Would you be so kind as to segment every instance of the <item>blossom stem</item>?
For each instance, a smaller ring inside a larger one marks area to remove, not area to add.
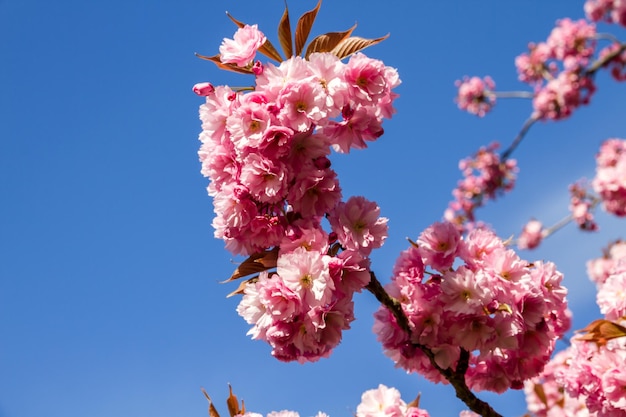
[[[613,35],[609,33],[599,33],[594,36],[594,39],[599,40],[609,40],[616,43],[620,43],[620,40],[616,37]]]
[[[591,64],[587,70],[584,71],[585,75],[591,75],[595,73],[599,69],[617,57],[626,50],[626,43],[622,44],[621,43],[619,48],[607,54],[603,57],[598,59],[598,60]]]
[[[496,97],[499,98],[532,98],[534,97],[534,93],[526,91],[495,91],[491,93]]]
[[[547,228],[542,231],[542,239],[543,239],[553,234],[557,231],[563,228],[568,224],[574,220],[574,216],[571,214],[563,218],[553,225]],[[590,211],[595,209],[596,207],[602,200],[598,197],[592,197],[591,203],[589,207]]]
[[[507,160],[524,138],[530,128],[538,119],[536,116],[532,116],[526,120],[519,132],[511,144],[501,155],[501,159],[503,162]]]
[[[255,89],[254,87],[250,86],[247,86],[243,87],[230,87],[231,89],[232,90],[236,92],[250,91],[254,91]]]
[[[465,374],[469,366],[470,353],[462,348],[456,370],[449,368],[442,368],[436,363],[434,353],[427,346],[417,343],[412,344],[419,349],[429,358],[430,362],[450,383],[454,387],[457,397],[462,401],[473,411],[484,417],[503,417],[487,403],[481,400],[470,390],[465,381]],[[407,318],[399,301],[388,294],[376,277],[374,272],[370,272],[371,280],[365,288],[375,296],[377,300],[393,314],[399,327],[405,332],[410,341],[412,332]]]

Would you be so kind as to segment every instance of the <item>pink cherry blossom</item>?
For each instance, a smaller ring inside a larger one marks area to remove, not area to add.
[[[533,249],[537,247],[541,242],[543,238],[543,228],[542,223],[536,220],[530,220],[524,227],[520,236],[517,241],[517,247],[520,249]]]
[[[322,129],[323,134],[327,135],[335,151],[343,153],[348,153],[351,148],[358,149],[363,149],[367,147],[366,141],[373,141],[379,138],[383,133],[382,122],[382,118],[378,117],[376,108],[372,106],[359,106],[355,108],[345,105],[342,111],[343,121],[339,122],[335,121],[329,121]]]
[[[536,43],[531,43],[528,45],[529,53],[524,53],[515,58],[515,63],[519,76],[519,80],[534,85],[539,85],[547,78],[553,77],[557,72],[557,67],[556,63],[548,61],[553,57],[553,49],[545,42]]]
[[[193,92],[200,96],[208,96],[216,91],[214,87],[211,83],[207,82],[202,82],[204,83],[198,83],[193,86]]]
[[[606,280],[600,287],[597,294],[597,302],[600,308],[601,313],[605,315],[606,319],[611,320],[617,320],[622,317],[626,317],[626,271],[619,273],[615,273],[609,276]]]
[[[587,0],[584,6],[584,9],[587,15],[591,20],[598,21],[605,21],[611,23],[617,23],[623,26],[626,26],[626,3],[622,0]]]
[[[277,273],[284,281],[286,286],[298,294],[301,299],[309,305],[325,305],[330,301],[334,287],[333,283],[330,276],[328,267],[329,257],[314,251],[308,251],[304,248],[298,247],[294,251],[283,254],[278,258],[277,265]]]
[[[475,227],[475,210],[487,201],[513,189],[518,169],[516,161],[512,158],[502,162],[496,151],[500,145],[495,142],[486,147],[481,147],[474,156],[459,161],[459,167],[463,174],[464,178],[458,182],[457,187],[453,191],[454,201],[450,202],[444,216],[446,220],[453,223],[460,230],[470,230]]]
[[[241,183],[247,187],[251,194],[255,197],[257,201],[265,203],[276,203],[284,199],[287,194],[289,177],[288,169],[285,165],[278,161],[273,161],[258,154],[252,153],[245,158],[243,162],[240,178]]]
[[[620,217],[626,216],[626,140],[618,139],[609,139],[603,143],[597,157],[597,163],[596,174],[592,184],[595,192],[600,195],[605,210]]]
[[[359,196],[355,197],[351,197],[346,203],[340,202],[330,214],[328,218],[332,229],[337,234],[337,238],[345,249],[357,251],[366,256],[370,254],[373,249],[381,247],[387,236],[387,219],[380,216],[380,209],[376,203],[366,200],[364,197]]]
[[[346,82],[351,90],[354,97],[361,102],[375,102],[380,100],[384,95],[388,94],[392,86],[388,81],[387,77],[386,68],[383,62],[379,60],[372,59],[361,53],[357,53],[351,56],[344,71],[344,78]]]
[[[327,116],[326,109],[326,95],[321,85],[307,82],[302,83],[287,85],[281,93],[278,104],[280,111],[278,117],[282,125],[299,132],[304,132],[309,131],[313,123],[316,123]]]
[[[384,385],[380,384],[378,388],[366,391],[362,394],[361,403],[357,406],[356,417],[404,417],[404,412],[407,404],[402,400],[400,392],[394,388],[389,388]]]
[[[557,25],[552,31],[546,42],[553,54],[554,58],[563,61],[565,69],[570,69],[586,65],[593,54],[595,50],[595,40],[596,30],[595,25],[584,20],[573,21],[568,18],[557,21]]]
[[[233,63],[240,67],[245,67],[253,61],[257,51],[266,41],[265,35],[259,31],[257,25],[245,25],[237,30],[232,40],[225,38],[220,47],[220,59],[222,63]]]
[[[569,208],[572,214],[573,219],[581,230],[590,231],[596,231],[598,228],[597,224],[594,219],[592,209],[595,204],[594,198],[587,191],[584,182],[578,182],[570,185],[569,189],[571,197]]]
[[[488,76],[482,79],[478,77],[466,77],[462,80],[457,80],[455,84],[458,88],[458,94],[456,100],[459,108],[481,117],[491,110],[495,104],[496,98],[494,93],[495,87],[495,82]]]
[[[556,78],[552,79],[536,93],[533,102],[534,111],[533,116],[540,119],[560,120],[569,117],[576,108],[588,104],[591,97],[596,89],[593,79],[576,71],[562,71]]]
[[[442,271],[451,267],[454,260],[457,255],[461,236],[458,230],[451,223],[447,222],[440,223],[438,222],[432,225],[422,232],[418,240],[418,244],[425,264],[429,264],[435,269]]]
[[[587,263],[587,273],[592,281],[601,286],[607,280],[609,276],[616,272],[620,262],[626,262],[626,241],[617,240],[617,241],[611,243],[607,248],[603,250],[603,256],[600,258],[589,260]]]

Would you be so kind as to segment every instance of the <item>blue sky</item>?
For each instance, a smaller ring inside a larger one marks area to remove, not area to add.
[[[238,85],[251,82],[242,76],[226,73],[193,55],[216,53],[223,37],[232,37],[235,27],[223,13],[227,10],[244,22],[257,23],[272,41],[284,2],[152,1],[82,1],[0,0],[0,363],[0,417],[206,416],[206,402],[199,389],[204,387],[227,415],[224,402],[229,381],[250,409],[263,413],[283,409],[297,410],[304,417],[322,410],[335,417],[353,414],[363,391],[382,383],[399,388],[408,402],[420,391],[423,405],[433,416],[456,415],[463,407],[448,387],[431,385],[418,375],[406,375],[385,358],[370,329],[377,304],[368,292],[357,296],[356,321],[331,359],[305,365],[277,363],[269,354],[269,347],[246,336],[247,326],[234,311],[238,300],[224,298],[234,288],[217,283],[231,274],[234,260],[213,237],[211,203],[197,157],[200,99],[190,91],[196,81]],[[358,21],[357,36],[376,37],[389,33],[391,38],[365,52],[398,69],[403,83],[398,89],[397,114],[384,124],[386,134],[366,151],[332,156],[345,196],[362,195],[378,202],[391,227],[387,244],[373,255],[373,270],[386,282],[397,254],[430,223],[440,220],[458,178],[457,161],[493,140],[509,143],[531,110],[528,100],[500,101],[492,114],[482,120],[456,110],[454,81],[465,75],[491,75],[501,90],[520,89],[512,60],[532,41],[545,40],[558,17],[582,18],[582,1],[403,2],[396,0],[326,0],[312,34],[346,29]],[[625,136],[623,100],[625,88],[601,74],[593,103],[565,122],[536,124],[516,154],[521,171],[517,189],[508,197],[482,210],[479,215],[505,237],[517,232],[533,216],[551,224],[567,214],[568,184],[579,177],[593,177],[595,154],[602,139]],[[623,222],[599,214],[601,233],[585,235],[570,227],[550,238],[539,251],[523,254],[529,259],[552,259],[566,275],[577,329],[598,315],[593,289],[585,274],[585,260],[599,256],[602,246],[626,233]],[[485,396],[506,416],[521,415],[525,408],[521,393]],[[312,0],[289,1],[293,17],[315,6]]]

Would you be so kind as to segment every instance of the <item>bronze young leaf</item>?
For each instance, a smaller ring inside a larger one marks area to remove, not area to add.
[[[292,35],[288,10],[287,5],[286,7],[278,27],[278,37],[284,53],[287,59],[293,56]]]
[[[311,41],[306,50],[305,54],[305,58],[308,58],[312,53],[319,52],[329,52],[333,49],[340,43],[349,37],[352,33],[356,26],[356,24],[346,31],[342,32],[331,32],[324,34],[318,36]]]
[[[298,21],[296,29],[295,38],[295,44],[296,48],[295,53],[296,56],[300,55],[308,38],[311,29],[315,20],[318,11],[321,5],[321,0],[319,0],[317,5],[314,9],[307,12],[302,15]]]

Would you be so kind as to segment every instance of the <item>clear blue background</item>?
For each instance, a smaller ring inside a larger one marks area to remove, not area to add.
[[[0,0],[0,417],[206,416],[206,402],[199,389],[205,387],[226,417],[227,382],[253,411],[292,409],[307,417],[322,409],[334,417],[353,415],[362,392],[381,383],[399,388],[408,402],[421,391],[423,405],[434,416],[454,416],[464,408],[448,386],[435,386],[416,375],[406,375],[384,356],[371,330],[376,301],[368,292],[356,296],[357,319],[332,357],[312,365],[284,364],[273,360],[266,344],[248,340],[247,326],[234,312],[238,299],[224,299],[234,286],[220,285],[236,265],[211,230],[212,206],[196,154],[200,127],[196,109],[203,100],[190,92],[194,82],[247,85],[250,79],[220,71],[210,63],[195,58],[193,53],[215,54],[223,37],[232,37],[235,27],[223,13],[225,9],[247,23],[257,23],[276,45],[275,27],[283,11],[283,1],[83,1]],[[509,143],[531,110],[526,100],[500,101],[492,115],[482,120],[456,110],[454,81],[465,75],[491,75],[501,90],[521,89],[512,60],[532,41],[544,41],[558,17],[582,18],[583,1],[420,1],[326,0],[312,34],[348,29],[357,20],[356,35],[373,38],[391,32],[389,40],[365,52],[399,69],[402,80],[395,118],[385,123],[386,134],[368,150],[332,157],[346,196],[363,195],[378,202],[390,222],[390,234],[385,246],[373,255],[373,270],[386,282],[397,254],[428,225],[440,219],[459,176],[457,161],[493,140]],[[563,123],[538,123],[515,155],[521,169],[518,187],[511,195],[479,212],[504,238],[516,233],[533,215],[549,225],[567,214],[569,182],[594,175],[594,156],[602,139],[625,136],[623,98],[626,88],[600,74],[594,103]],[[598,256],[609,241],[626,235],[623,222],[600,215],[601,233],[587,236],[570,226],[524,257],[553,260],[566,275],[577,329],[598,316],[593,287],[585,275],[585,260]],[[523,394],[516,392],[501,396],[484,395],[505,416],[519,416],[525,411]],[[293,17],[315,6],[314,0],[289,1]]]

